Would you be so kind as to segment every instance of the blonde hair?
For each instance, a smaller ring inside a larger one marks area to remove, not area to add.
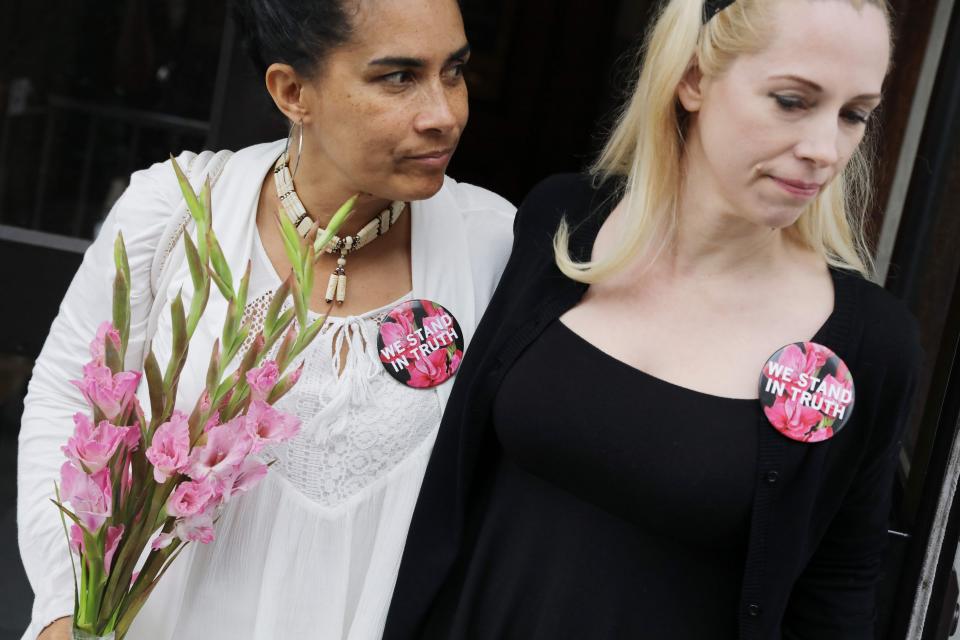
[[[554,237],[555,260],[560,270],[571,279],[587,283],[594,283],[624,268],[637,254],[654,255],[664,246],[676,224],[681,186],[686,113],[678,103],[677,88],[694,59],[704,76],[719,76],[738,55],[762,50],[771,32],[771,0],[737,0],[702,26],[702,0],[666,0],[645,39],[638,80],[591,172],[597,183],[624,177],[625,226],[620,240],[604,259],[580,262],[572,258],[569,251],[570,229],[565,219]],[[871,175],[873,145],[869,134],[857,149],[844,170],[813,201],[788,231],[800,242],[822,255],[830,266],[870,274],[873,265],[865,231],[873,191]],[[848,0],[859,9],[867,3],[881,8],[890,23],[890,11],[885,0]]]

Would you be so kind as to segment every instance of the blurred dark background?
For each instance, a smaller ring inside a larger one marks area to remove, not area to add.
[[[181,150],[232,148],[283,137],[285,129],[240,47],[221,0],[105,0],[101,2],[4,0],[0,5],[0,271],[8,301],[0,323],[0,594],[0,638],[18,638],[29,617],[31,595],[20,565],[15,536],[15,454],[22,400],[32,366],[63,294],[97,225],[127,184],[129,174]],[[957,595],[952,570],[960,527],[954,493],[960,466],[957,439],[960,393],[957,343],[960,336],[960,218],[955,210],[960,194],[960,29],[954,0],[894,0],[898,44],[880,122],[881,166],[871,229],[881,267],[878,280],[908,303],[921,323],[928,362],[898,480],[891,547],[884,579],[878,638],[947,638],[951,631]],[[483,185],[518,204],[531,186],[550,173],[581,170],[594,156],[631,77],[633,55],[655,4],[649,0],[461,0],[474,55],[470,67],[471,119],[449,173],[459,180]]]

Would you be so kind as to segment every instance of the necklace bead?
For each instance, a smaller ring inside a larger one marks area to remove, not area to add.
[[[330,277],[325,294],[325,301],[343,303],[346,295],[346,256],[360,249],[384,234],[394,225],[406,206],[403,201],[395,201],[389,207],[373,218],[355,235],[342,238],[334,235],[322,250],[329,254],[340,253],[336,268]],[[274,166],[274,180],[280,204],[281,212],[287,216],[302,237],[306,237],[313,225],[313,221],[307,213],[296,192],[289,169],[289,157],[285,150],[278,158]],[[326,230],[318,229],[317,234],[323,234]]]

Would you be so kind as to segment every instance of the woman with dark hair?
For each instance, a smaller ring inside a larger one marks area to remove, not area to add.
[[[635,88],[591,176],[553,176],[534,189],[517,212],[514,249],[447,407],[414,515],[384,638],[455,640],[661,639],[682,640],[869,640],[874,638],[875,587],[883,559],[893,479],[921,360],[915,323],[902,303],[865,278],[872,272],[863,227],[869,201],[867,125],[879,103],[892,47],[885,0],[664,0],[649,34]]]
[[[452,354],[446,370],[410,370],[406,385],[387,374],[378,351],[379,324],[390,309],[410,300],[431,300],[452,312],[467,343],[492,293],[510,249],[513,206],[493,193],[446,178],[445,170],[468,118],[467,92],[462,73],[470,52],[456,0],[239,0],[235,8],[238,25],[276,106],[293,125],[289,139],[226,153],[181,154],[178,159],[196,185],[209,176],[213,186],[213,226],[234,274],[252,265],[247,316],[257,334],[267,302],[290,270],[275,216],[288,215],[302,234],[316,221],[322,229],[341,203],[360,193],[353,216],[339,232],[343,240],[318,259],[311,316],[337,302],[320,335],[306,353],[301,381],[277,406],[298,416],[303,428],[294,440],[268,452],[277,460],[258,489],[232,502],[217,523],[213,544],[189,544],[143,607],[128,636],[137,640],[273,638],[372,639],[380,636],[412,510],[450,385],[439,384],[454,370],[461,353]],[[190,275],[178,247],[181,195],[169,161],[133,175],[130,186],[109,215],[67,293],[34,371],[20,433],[18,519],[21,552],[35,596],[32,623],[23,638],[69,638],[73,596],[71,566],[58,514],[48,501],[75,413],[85,407],[69,380],[80,378],[88,343],[110,307],[113,239],[124,232],[133,281],[130,354],[138,354],[150,337],[161,365],[169,355],[169,315],[164,309]],[[197,330],[179,391],[187,403],[196,400],[221,317],[209,311]],[[128,358],[127,367],[140,367],[135,355]]]

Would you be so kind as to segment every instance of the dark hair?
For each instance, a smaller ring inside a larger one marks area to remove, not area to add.
[[[232,5],[233,16],[243,45],[259,73],[264,74],[269,65],[277,62],[289,64],[299,73],[308,77],[314,74],[325,56],[335,47],[348,41],[351,35],[352,27],[344,0],[233,0]]]

